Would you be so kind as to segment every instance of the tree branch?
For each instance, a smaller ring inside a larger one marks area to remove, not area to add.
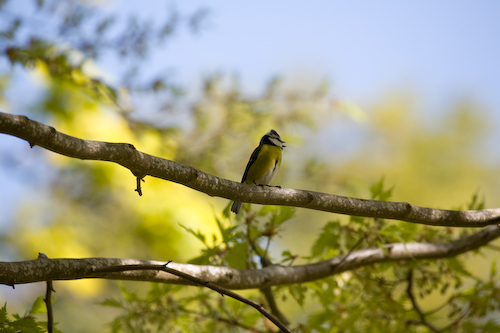
[[[426,316],[418,304],[416,299],[413,293],[413,269],[408,270],[407,278],[408,284],[407,286],[406,293],[412,304],[413,309],[417,314],[418,315],[420,320],[419,324],[426,326],[432,331],[435,332],[440,332],[441,330],[439,329],[431,323],[426,319]]]
[[[169,267],[170,261],[163,265],[128,265],[105,267],[95,270],[95,272],[101,273],[133,271],[138,270],[144,270],[163,271],[178,277],[199,286],[203,286],[219,293],[223,296],[226,295],[248,305],[252,306],[277,326],[283,332],[287,332],[291,333],[291,330],[276,317],[270,313],[260,304],[227,289],[221,287],[208,281],[203,280],[180,271],[178,271]]]
[[[270,258],[267,255],[267,253],[271,238],[269,235],[265,252],[262,254],[258,249],[255,243],[255,239],[252,239],[250,227],[253,222],[253,219],[247,219],[246,223],[247,227],[247,231],[246,234],[248,243],[257,256],[259,256],[262,268],[268,267],[273,265]],[[260,289],[267,301],[268,305],[271,310],[271,313],[281,320],[284,324],[289,325],[289,321],[286,317],[281,311],[278,306],[270,285],[264,286]]]
[[[487,225],[496,224],[500,219],[500,208],[480,210],[458,211],[435,209],[415,206],[402,202],[391,202],[361,199],[304,190],[285,188],[255,186],[232,181],[214,176],[203,172],[192,167],[150,155],[136,150],[133,145],[125,143],[112,143],[79,139],[59,132],[52,127],[40,123],[23,116],[14,115],[0,112],[0,133],[12,135],[28,141],[31,147],[39,146],[65,156],[87,160],[94,160],[114,162],[128,168],[137,177],[141,179],[148,175],[181,184],[211,196],[216,196],[238,201],[261,204],[301,207],[316,210],[349,215],[400,220],[409,222],[439,226],[468,227],[483,227]]]
[[[388,262],[402,260],[433,259],[451,257],[483,246],[500,236],[500,226],[489,226],[474,234],[446,243],[399,243],[389,244],[381,248],[373,248],[357,250],[312,264],[292,266],[286,266],[272,265],[259,270],[240,270],[224,267],[173,263],[169,263],[169,267],[192,276],[228,289],[257,289],[270,286],[309,282],[361,267],[383,262]],[[39,282],[50,280],[69,280],[85,278],[100,278],[120,280],[148,281],[175,284],[193,284],[183,279],[162,271],[152,271],[98,272],[107,267],[125,265],[165,265],[165,262],[128,259],[104,258],[69,259],[53,259],[40,258],[33,260],[18,262],[0,262],[0,284],[10,285]]]
[[[47,332],[49,333],[53,333],[54,329],[53,312],[52,301],[51,297],[53,290],[54,292],[53,286],[53,282],[52,280],[48,280],[47,282],[46,280],[46,292],[44,300],[45,304],[46,302],[47,318]],[[43,258],[48,259],[48,258],[45,254],[41,253],[40,252],[38,258]]]

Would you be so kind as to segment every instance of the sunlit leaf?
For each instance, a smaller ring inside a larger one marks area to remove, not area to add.
[[[39,295],[33,304],[31,309],[29,313],[32,315],[41,314],[43,314],[47,312],[46,304],[44,300],[44,296],[40,296]],[[50,300],[53,302],[53,299]]]
[[[384,189],[384,184],[385,178],[383,175],[378,182],[372,185],[370,189],[371,193],[371,198],[375,200],[387,201],[391,196],[392,195],[393,187],[389,189]]]
[[[339,237],[340,237],[339,228],[339,221],[329,221],[323,228],[313,245],[311,253],[313,257],[320,257],[329,249],[334,249],[338,253],[340,252]]]
[[[230,267],[238,269],[246,269],[247,267],[246,262],[247,264],[248,249],[248,245],[249,244],[241,242],[243,243],[237,243],[232,246],[225,259],[226,260]]]
[[[123,307],[123,305],[120,301],[112,299],[107,299],[101,302],[99,302],[97,303],[103,306],[107,306],[121,308]]]
[[[205,235],[199,231],[195,231],[192,229],[180,223],[178,223],[180,227],[181,227],[189,233],[194,236],[199,240],[205,245],[207,245]]]
[[[457,258],[450,258],[449,260],[448,258],[448,263],[451,269],[457,273],[461,274],[465,276],[472,276],[472,275],[465,267],[465,266],[462,261]]]
[[[304,285],[300,284],[294,284],[296,285],[288,286],[288,290],[290,294],[297,303],[301,306],[303,306],[308,288]]]

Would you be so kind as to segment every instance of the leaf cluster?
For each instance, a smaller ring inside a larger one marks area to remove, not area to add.
[[[45,313],[45,309],[43,297],[39,296],[35,301],[30,311],[23,316],[17,314],[9,315],[7,311],[7,306],[6,302],[0,310],[0,332],[11,333],[42,333],[47,331],[47,322],[40,321],[34,316],[36,315]],[[62,332],[55,328],[54,327],[54,332],[58,333]]]
[[[491,268],[489,279],[485,281],[469,271],[463,257],[455,257],[446,259],[398,261],[366,266],[312,282],[272,288],[274,296],[279,298],[279,304],[289,314],[294,312],[291,300],[299,307],[302,314],[293,321],[293,327],[302,332],[371,332],[392,331],[419,332],[432,331],[445,332],[456,331],[473,332],[498,328],[498,323],[487,317],[500,309],[498,276],[494,261]],[[246,205],[238,217],[231,222],[228,205],[220,218],[214,218],[219,232],[208,237],[204,233],[182,226],[205,246],[201,254],[189,262],[196,264],[222,265],[242,269],[257,269],[273,264],[290,264],[297,260],[315,262],[341,255],[347,255],[362,248],[379,247],[385,249],[387,244],[395,242],[408,242],[420,237],[423,241],[430,238],[447,240],[453,238],[444,231],[443,235],[427,227],[410,227],[406,224],[383,220],[371,221],[367,218],[351,217],[348,222],[337,220],[326,223],[311,248],[309,256],[293,255],[290,250],[283,250],[280,258],[272,258],[270,249],[280,246],[279,235],[285,223],[294,217],[294,211],[288,208],[268,206],[255,210]],[[207,310],[202,316],[201,326],[189,328],[204,331],[209,312],[206,302],[225,303],[224,299],[211,296],[202,290],[195,296],[185,296],[185,288],[169,287],[168,291],[159,292],[160,297],[172,297],[181,302],[189,301],[194,308]],[[372,198],[389,199],[392,189],[386,189],[383,178],[371,187]],[[240,323],[254,323],[253,329],[260,329],[255,320],[254,314],[250,311],[238,317],[238,325],[218,329],[246,330]],[[198,316],[186,307],[163,305],[170,311],[169,316],[176,312],[192,319]],[[222,313],[227,315],[223,321],[227,325],[228,313],[217,308],[218,314],[211,325],[218,325]],[[185,325],[175,320],[177,328],[183,330]],[[156,293],[162,287],[153,286],[152,292]],[[474,194],[471,205],[477,204],[477,198]],[[156,309],[150,301],[146,308]],[[467,258],[476,255],[468,253]]]
[[[292,297],[301,307],[306,308],[312,304],[320,305],[320,309],[312,312],[303,326],[318,332],[348,331],[355,332],[405,331],[410,332],[433,331],[445,332],[454,331],[475,332],[479,329],[498,327],[494,320],[484,318],[488,314],[498,311],[499,302],[495,295],[499,293],[494,260],[489,280],[485,282],[470,272],[462,256],[447,259],[403,261],[377,264],[360,268],[325,279],[298,286],[288,287]],[[451,239],[451,232],[439,232],[434,228],[413,225],[378,219],[372,222],[365,218],[350,217],[348,224],[338,220],[327,223],[313,245],[309,259],[313,262],[342,254],[348,254],[356,249],[375,247],[387,249],[386,245],[393,242],[428,241],[446,241]],[[371,187],[372,198],[387,200],[392,190],[384,190],[383,179]],[[470,207],[478,207],[476,193],[471,200]],[[467,260],[473,255],[468,253]]]
[[[221,332],[252,329],[262,318],[254,311],[238,302],[231,299],[217,298],[209,291],[204,289],[189,290],[185,287],[168,285],[152,284],[150,289],[145,296],[141,296],[137,293],[121,287],[122,294],[120,299],[110,299],[100,302],[101,305],[118,309],[123,314],[118,316],[109,324],[112,332],[213,332]]]
[[[212,234],[210,239],[205,235],[199,231],[195,231],[185,226],[181,225],[185,230],[194,236],[203,243],[204,247],[201,255],[190,260],[189,263],[201,265],[216,265],[230,267],[238,269],[254,269],[265,266],[270,263],[269,252],[270,246],[273,240],[280,235],[284,223],[294,217],[295,208],[289,207],[283,207],[265,206],[256,212],[250,212],[242,217],[235,221],[231,221],[229,214],[229,204],[224,210],[222,218],[215,217],[218,231],[219,234]],[[293,259],[290,253],[288,254],[284,261]],[[244,203],[243,210],[248,211],[249,205]]]

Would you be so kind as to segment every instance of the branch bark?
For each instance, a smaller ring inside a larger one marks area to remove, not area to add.
[[[283,332],[291,333],[291,330],[287,327],[288,323],[283,323],[280,319],[266,310],[261,304],[212,283],[192,276],[180,271],[178,271],[166,266],[171,263],[169,261],[164,265],[153,265],[149,266],[143,265],[138,266],[134,265],[114,266],[100,269],[95,271],[104,272],[122,272],[132,270],[146,270],[163,271],[169,273],[192,283],[198,286],[206,287],[219,293],[223,296],[226,295],[243,303],[251,306],[257,310],[272,322]]]
[[[392,219],[416,223],[438,226],[465,227],[482,227],[498,223],[500,219],[500,208],[469,211],[444,210],[414,206],[404,202],[390,202],[353,198],[311,191],[286,188],[265,187],[243,184],[214,176],[183,164],[150,155],[137,150],[133,145],[125,143],[112,143],[79,139],[56,131],[54,128],[32,120],[24,116],[14,115],[0,112],[0,133],[8,134],[28,141],[31,147],[38,146],[65,156],[86,160],[94,160],[114,162],[130,170],[137,177],[141,179],[147,176],[155,177],[178,183],[207,194],[237,201],[269,205],[276,205],[300,207],[316,210],[348,215]]]
[[[168,267],[200,279],[228,289],[253,289],[281,285],[307,282],[323,278],[361,267],[378,263],[403,260],[431,259],[452,257],[485,245],[500,236],[500,226],[489,226],[476,233],[447,243],[400,243],[388,244],[383,248],[373,248],[358,250],[326,260],[311,264],[284,267],[277,265],[268,266],[260,270],[238,270],[224,267],[183,264],[170,262]],[[39,258],[34,260],[18,262],[0,262],[0,284],[12,285],[39,282],[50,280],[69,280],[87,278],[103,278],[107,279],[145,281],[188,285],[192,283],[163,271],[145,270],[138,270],[122,272],[103,272],[106,268],[125,265],[165,265],[166,262],[129,259],[105,258],[65,259],[55,259]]]

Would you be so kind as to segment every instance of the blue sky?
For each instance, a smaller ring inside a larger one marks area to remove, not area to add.
[[[386,1],[255,1],[247,2],[223,1],[173,1],[168,5],[187,13],[204,6],[210,10],[207,28],[198,35],[180,34],[152,59],[150,69],[171,68],[178,79],[189,84],[200,83],[200,77],[217,71],[239,74],[247,91],[260,91],[272,75],[295,76],[309,75],[319,78],[329,78],[333,84],[333,93],[340,98],[348,99],[361,104],[376,100],[383,94],[404,89],[414,90],[425,107],[438,113],[452,101],[463,97],[470,98],[494,113],[500,108],[500,1]],[[121,10],[159,17],[164,16],[168,6],[158,1],[149,1],[149,7],[134,1],[111,1],[103,8],[113,12]]]
[[[333,83],[332,93],[340,99],[350,100],[366,109],[373,102],[390,93],[409,90],[415,93],[418,101],[429,114],[439,114],[452,102],[462,98],[468,98],[482,106],[488,111],[494,121],[500,123],[500,65],[500,1],[493,0],[475,1],[470,0],[410,1],[381,0],[347,1],[231,1],[227,0],[209,1],[108,0],[104,1],[91,1],[102,11],[125,17],[131,14],[159,21],[167,17],[169,8],[175,8],[186,15],[204,7],[210,11],[204,31],[194,35],[183,29],[164,45],[158,45],[146,69],[151,74],[166,70],[174,74],[177,81],[190,88],[200,84],[202,77],[217,72],[239,75],[246,92],[260,92],[271,77],[281,75],[292,80],[296,78],[328,79]],[[114,60],[99,62],[102,69],[112,74],[117,72],[121,62]],[[25,11],[26,4],[33,1],[10,1],[10,7]]]
[[[431,0],[415,1],[384,0],[380,1],[227,1],[172,1],[167,4],[156,1],[148,1],[149,7],[134,1],[116,1],[107,2],[103,9],[112,12],[132,12],[147,17],[160,18],[166,16],[167,8],[173,7],[187,14],[204,7],[211,11],[205,29],[198,36],[181,31],[151,58],[150,74],[167,69],[180,83],[192,88],[199,85],[202,77],[218,72],[239,75],[244,91],[248,93],[261,92],[271,77],[280,75],[294,82],[303,82],[304,87],[325,78],[332,82],[332,97],[359,105],[369,116],[372,107],[388,96],[400,93],[412,94],[419,114],[431,123],[443,116],[456,103],[464,100],[479,106],[486,113],[490,127],[485,137],[484,158],[495,163],[500,162],[497,146],[500,139],[500,110],[500,1]],[[309,134],[309,139],[323,144],[315,145],[317,154],[335,155],[337,160],[346,158],[366,140],[360,127],[348,122],[331,124],[316,134]]]

